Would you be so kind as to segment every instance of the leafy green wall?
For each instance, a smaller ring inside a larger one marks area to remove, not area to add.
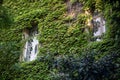
[[[75,20],[73,18],[69,18],[69,16],[67,12],[67,6],[66,4],[67,0],[12,0],[4,0],[2,4],[0,6],[0,73],[0,79],[3,80],[59,80],[64,79],[62,80],[67,80],[66,76],[61,76],[56,74],[59,74],[61,70],[63,72],[62,73],[71,75],[68,77],[73,80],[84,80],[93,79],[93,77],[88,77],[90,76],[89,74],[86,78],[87,73],[86,74],[83,70],[81,77],[78,75],[81,75],[78,71],[83,67],[80,66],[79,65],[77,69],[78,61],[78,60],[82,61],[81,58],[86,59],[88,59],[86,57],[88,54],[91,61],[93,55],[95,59],[91,62],[98,66],[100,66],[96,62],[96,61],[100,62],[101,65],[106,66],[104,61],[108,59],[104,58],[107,56],[112,60],[108,65],[113,62],[112,67],[117,65],[116,69],[109,66],[105,67],[99,69],[107,70],[109,77],[102,73],[98,71],[101,75],[94,79],[98,80],[100,76],[103,80],[119,79],[120,70],[118,67],[120,66],[119,61],[119,44],[120,38],[119,34],[120,34],[119,22],[120,16],[119,5],[119,1],[115,1],[89,0],[71,0],[69,1],[73,4],[80,2],[84,5],[83,7],[83,11],[85,10],[89,10],[92,17],[92,15],[96,9],[97,10],[103,14],[105,18],[107,23],[106,24],[107,31],[104,37],[103,41],[97,42],[92,42],[90,41],[91,37],[91,35],[86,32],[83,32],[83,29],[87,27],[85,23],[86,21],[89,17],[83,13],[79,14]],[[33,24],[38,24],[39,32],[38,38],[41,45],[39,49],[39,52],[37,60],[30,62],[19,62],[19,58],[22,53],[22,50],[24,46],[24,42],[26,42],[22,40],[22,30],[27,27],[31,27],[35,25]],[[91,64],[89,65],[88,64],[85,70],[87,72],[88,66],[92,65],[93,68],[93,72],[96,67],[94,68],[93,64],[89,63]],[[71,68],[73,64],[76,65],[73,70],[72,72]],[[66,65],[65,61],[71,63],[71,65]],[[114,53],[116,57],[108,56]],[[56,62],[58,67],[56,69]],[[94,53],[92,55],[92,52],[96,52]],[[110,70],[112,69],[116,71],[114,71]],[[68,68],[65,66],[69,66]]]

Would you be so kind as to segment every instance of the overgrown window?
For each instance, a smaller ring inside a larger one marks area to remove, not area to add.
[[[97,14],[98,15],[94,15],[93,18],[93,32],[94,40],[97,41],[101,41],[102,37],[106,30],[105,27],[105,21],[103,17],[101,15]]]
[[[23,56],[23,61],[31,61],[36,59],[38,51],[38,45],[39,43],[37,39],[38,30],[37,25],[36,27],[28,28],[24,29],[23,32],[23,37],[26,41],[26,43],[24,47]]]

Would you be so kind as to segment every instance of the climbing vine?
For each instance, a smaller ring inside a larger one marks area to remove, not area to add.
[[[0,79],[3,80],[38,80],[36,79],[43,80],[59,80],[63,79],[65,80],[69,79],[76,80],[87,80],[89,79],[94,80],[98,79],[107,80],[113,79],[117,80],[119,77],[120,70],[118,67],[120,66],[119,59],[119,33],[120,35],[119,26],[119,16],[120,18],[119,11],[119,1],[115,1],[111,2],[112,1],[92,0],[55,0],[4,0],[3,3],[0,1],[0,53]],[[19,62],[20,56],[23,52],[24,41],[22,39],[22,31],[26,28],[30,28],[34,26],[34,24],[37,24],[39,33],[37,37],[40,43],[39,52],[36,60],[29,62]],[[92,14],[96,11],[102,13],[107,22],[106,25],[107,31],[102,41],[96,42],[91,41],[91,30],[86,24],[87,19],[92,19]],[[76,14],[77,10],[72,9],[79,9],[74,6],[78,3],[82,3],[77,6],[81,5],[81,10]],[[91,15],[86,15],[84,11],[88,11]],[[85,31],[87,27],[88,31]]]

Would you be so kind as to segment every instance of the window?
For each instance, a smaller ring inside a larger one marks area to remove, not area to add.
[[[106,31],[105,26],[105,21],[103,17],[101,16],[95,16],[93,19],[93,35],[95,39],[93,40],[97,41],[101,41],[102,40],[102,36],[105,32]]]
[[[31,61],[36,59],[38,51],[38,45],[39,43],[37,39],[38,30],[37,27],[31,27],[33,28],[25,29],[23,31],[23,39],[26,39],[27,40],[25,46],[24,45],[23,56],[23,61]]]

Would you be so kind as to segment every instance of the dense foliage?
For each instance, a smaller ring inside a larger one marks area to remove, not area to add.
[[[120,78],[120,50],[119,46],[120,44],[120,30],[119,26],[120,20],[120,2],[116,0],[112,1],[109,0],[105,1],[101,0],[5,0],[0,0],[0,73],[0,80],[119,80]],[[31,27],[35,25],[36,23],[39,29],[39,33],[38,37],[40,45],[39,49],[39,53],[35,61],[27,62],[20,62],[19,60],[25,41],[22,40],[22,30],[27,27]],[[91,29],[89,29],[89,33],[84,31],[84,29],[89,27],[86,24],[87,19],[92,17],[93,11],[97,11],[103,15],[106,20],[106,25],[107,31],[102,41],[99,42],[91,41]],[[69,7],[76,5],[81,2],[83,12],[79,12],[74,18],[70,13]],[[85,10],[89,11],[91,15],[85,15]],[[68,1],[71,3],[68,5]]]

